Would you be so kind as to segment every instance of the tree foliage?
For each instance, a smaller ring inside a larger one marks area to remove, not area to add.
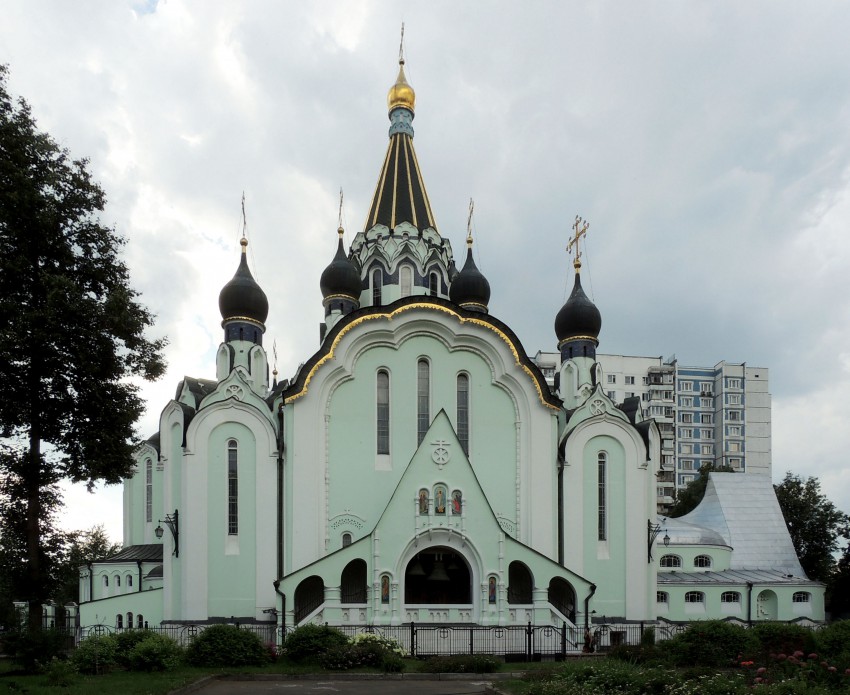
[[[712,463],[704,465],[700,468],[699,475],[683,489],[677,493],[676,501],[668,513],[668,516],[674,518],[682,516],[693,510],[702,500],[704,496],[708,481],[710,472],[736,472],[730,467],[725,465]]]
[[[75,160],[47,134],[39,131],[27,102],[10,98],[6,84],[7,69],[0,66],[0,390],[0,434],[10,443],[3,462],[13,461],[20,484],[26,522],[28,597],[33,605],[44,599],[47,583],[42,549],[43,492],[63,477],[75,481],[116,483],[130,473],[135,421],[143,414],[144,403],[130,377],[157,378],[165,370],[161,354],[164,340],[149,340],[145,334],[154,318],[137,300],[137,294],[130,286],[128,269],[120,255],[125,240],[98,220],[105,204],[105,193],[91,177],[86,160]],[[39,627],[31,609],[31,628]]]
[[[821,491],[819,479],[812,477],[804,479],[788,471],[781,483],[774,488],[793,543],[802,567],[810,579],[829,583],[837,564],[834,555],[839,548],[840,539],[848,537],[850,518],[836,507]]]

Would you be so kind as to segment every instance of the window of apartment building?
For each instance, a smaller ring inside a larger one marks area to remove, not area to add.
[[[683,407],[693,407],[694,401],[693,397],[681,397],[680,400],[680,405]]]
[[[655,416],[659,416],[663,415],[664,409],[662,406],[652,406],[651,405],[650,410],[651,415]]]
[[[711,396],[701,395],[698,403],[699,407],[708,408],[713,407],[713,397]]]
[[[727,413],[727,419],[731,421],[741,421],[741,412],[736,410],[728,410]]]
[[[607,383],[610,384],[616,384],[616,375],[614,374],[608,374],[607,377]]]
[[[737,441],[727,442],[727,451],[734,452],[739,452],[741,449],[741,443]]]
[[[701,431],[701,438],[706,439],[713,439],[713,430],[708,429],[704,429],[702,430]]]
[[[693,445],[691,444],[681,444],[680,447],[680,453],[685,454],[692,454],[693,452]]]
[[[681,475],[679,480],[680,486],[684,486],[689,484],[695,479],[696,475]]]
[[[625,376],[625,384],[628,385],[634,385],[635,383],[635,377],[633,376]]]
[[[727,403],[731,405],[741,405],[741,394],[727,394]]]
[[[645,393],[641,394],[641,400],[644,401],[649,401],[650,399],[650,394],[648,393]]]
[[[669,454],[664,454],[666,455],[662,455],[662,466],[664,467],[668,467],[672,465],[673,463],[673,456]]]
[[[662,394],[662,398],[665,400],[672,400],[673,398],[673,391],[669,390],[671,391],[663,391]]]
[[[627,398],[631,398],[635,396],[635,393],[633,392],[625,392],[625,397]]]
[[[700,386],[700,390],[701,394],[705,395],[709,395],[713,393],[713,382],[702,382]]]
[[[693,414],[691,413],[680,413],[680,422],[689,424],[694,422],[693,421]]]
[[[705,445],[702,445],[702,454],[705,455],[711,455],[713,452],[713,445],[709,444]]]
[[[673,411],[672,407],[664,407],[664,416],[667,417],[672,417],[673,415]]]
[[[741,459],[739,458],[730,458],[729,461],[729,466],[736,470],[740,470],[741,466]]]
[[[689,459],[680,461],[680,469],[689,471],[694,470],[694,461]]]
[[[606,394],[611,400],[616,400],[616,392],[614,391],[607,391]]]
[[[700,422],[703,424],[713,424],[713,415],[711,414],[705,413],[700,415]]]
[[[742,429],[740,425],[730,425],[726,427],[728,436],[741,436]]]
[[[648,376],[644,376],[643,375],[642,380],[643,385],[648,385],[649,383],[649,378]]]
[[[728,388],[741,389],[741,378],[726,378],[726,385]]]
[[[693,391],[693,382],[691,381],[681,381],[680,384],[680,390],[683,391]]]
[[[680,428],[679,436],[683,438],[693,438],[694,434],[694,430],[691,428]]]

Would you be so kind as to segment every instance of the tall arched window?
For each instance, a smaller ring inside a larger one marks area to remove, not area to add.
[[[405,264],[400,267],[400,287],[401,297],[407,297],[412,294],[413,276],[413,271],[410,265]]]
[[[227,513],[228,525],[228,535],[238,535],[238,455],[237,442],[234,440],[229,440],[228,445],[227,499],[228,501]]]
[[[153,468],[152,459],[148,458],[145,464],[145,506],[146,522],[152,522],[152,502],[153,484],[152,480],[153,476]]]
[[[601,451],[598,455],[598,463],[597,467],[598,477],[598,540],[603,541],[607,539],[607,454]]]
[[[439,280],[437,272],[431,272],[429,275],[429,292],[430,296],[437,296],[439,289]]]
[[[116,628],[119,629],[123,629],[123,615],[119,613],[119,614],[116,615]]]
[[[430,366],[427,360],[419,359],[417,367],[417,433],[418,431],[417,443],[421,445],[430,424]]]
[[[382,271],[380,268],[376,268],[371,272],[372,284],[372,302],[373,306],[382,306]]]
[[[390,404],[389,402],[389,376],[387,370],[378,370],[377,375],[376,402],[377,402],[376,423],[377,447],[377,454],[390,454],[389,431]]]
[[[456,398],[457,406],[457,433],[459,441],[465,454],[469,455],[469,379],[468,375],[462,373],[457,376]]]

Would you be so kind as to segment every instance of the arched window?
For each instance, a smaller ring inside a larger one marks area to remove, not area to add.
[[[810,593],[806,592],[795,592],[792,597],[792,603],[806,603],[810,602]]]
[[[122,614],[117,614],[116,617],[116,628],[118,629],[122,629],[123,627],[123,618]]]
[[[694,567],[701,568],[710,568],[712,565],[712,561],[710,556],[706,555],[697,555],[694,560]]]
[[[227,500],[227,506],[228,535],[238,535],[238,455],[237,442],[234,440],[229,440],[228,445]]]
[[[721,603],[741,603],[741,593],[733,591],[728,591],[721,594]]]
[[[400,267],[400,289],[401,297],[407,297],[412,294],[413,276],[413,271],[410,265],[405,264]]]
[[[144,622],[143,615],[138,613],[137,618],[137,627],[140,629],[144,628]]]
[[[128,588],[133,586],[133,580],[132,575],[128,574],[127,574],[125,578],[125,584]]]
[[[376,268],[371,272],[372,284],[372,306],[382,306],[382,271],[380,268]]]
[[[128,628],[132,628],[133,626],[133,613],[131,612],[127,612],[126,615],[126,623]]]
[[[656,591],[656,602],[661,604],[665,604],[669,603],[669,596],[667,592],[663,591]]]
[[[153,469],[152,458],[147,458],[145,465],[145,506],[146,522],[152,522],[153,486]]]
[[[598,491],[598,540],[603,541],[607,539],[607,454],[604,452],[599,452],[597,465]]]
[[[114,580],[116,588],[121,586],[121,579],[120,575],[115,575]]]
[[[533,603],[533,589],[534,585],[533,578],[530,571],[526,565],[519,561],[514,561],[509,564],[509,571],[508,600],[509,604],[529,604]]]
[[[377,454],[390,454],[389,428],[390,409],[389,394],[389,376],[387,370],[378,370],[377,375],[376,402],[377,403],[376,424],[377,446]]]
[[[342,536],[342,547],[344,548],[350,546],[352,542],[352,537],[350,533],[344,533]]]
[[[429,275],[429,292],[430,296],[437,296],[439,288],[439,280],[437,272],[431,272]]]
[[[421,444],[424,438],[430,424],[430,366],[427,360],[419,359],[417,369],[417,444]]]
[[[110,587],[109,586],[109,577],[105,575],[103,577],[103,586],[106,588]]]
[[[674,555],[663,555],[660,560],[660,567],[665,568],[680,568],[682,565],[682,561],[680,556]]]
[[[462,373],[457,375],[457,390],[456,394],[457,404],[457,433],[459,441],[465,454],[469,455],[469,377]]]
[[[703,592],[694,591],[690,591],[685,593],[685,603],[697,603],[701,604],[704,603],[704,596]]]

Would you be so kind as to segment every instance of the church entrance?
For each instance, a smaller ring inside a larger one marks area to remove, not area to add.
[[[422,551],[413,557],[405,569],[405,604],[431,605],[472,604],[471,574],[469,566],[463,556],[446,547],[436,546]]]

